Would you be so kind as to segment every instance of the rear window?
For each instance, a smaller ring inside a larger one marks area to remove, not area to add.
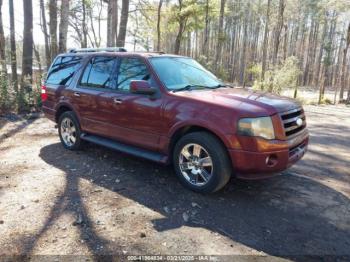
[[[69,56],[63,57],[63,56],[57,58],[51,68],[48,74],[46,82],[47,84],[58,85],[64,85],[68,86],[71,82],[73,78],[75,72],[79,69],[82,59],[82,57],[76,56]]]

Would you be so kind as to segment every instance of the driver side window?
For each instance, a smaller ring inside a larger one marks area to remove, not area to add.
[[[150,82],[151,78],[151,75],[147,67],[140,59],[136,58],[122,58],[121,61],[119,68],[118,78],[117,85],[117,89],[123,91],[129,91],[130,87],[130,82],[133,80],[145,80]]]

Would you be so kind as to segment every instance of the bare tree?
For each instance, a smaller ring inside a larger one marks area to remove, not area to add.
[[[205,11],[205,25],[204,38],[203,49],[205,55],[206,53],[207,62],[209,58],[207,52],[208,54],[208,50],[209,32],[209,0],[206,0]]]
[[[24,23],[23,32],[23,46],[22,63],[21,86],[20,92],[19,111],[23,110],[24,104],[23,95],[24,89],[28,84],[32,84],[33,78],[33,72],[32,68],[33,64],[33,15],[32,0],[23,0]]]
[[[161,10],[163,2],[163,0],[159,0],[158,8],[157,13],[157,48],[158,52],[161,48],[160,49],[161,39],[161,32],[160,28],[161,16]]]
[[[346,41],[345,46],[343,50],[342,71],[341,69],[341,81],[340,85],[341,85],[339,96],[339,100],[342,100],[344,96],[345,83],[346,65],[347,55],[350,44],[350,22],[347,29],[346,37]]]
[[[67,46],[67,36],[68,32],[69,14],[69,0],[61,0],[61,12],[59,28],[59,50],[58,48],[59,53],[61,53],[66,52]]]
[[[87,40],[88,36],[86,17],[86,0],[82,0],[82,34],[83,38],[82,39],[81,46],[82,48],[86,48],[87,46]]]
[[[285,2],[284,0],[280,0],[279,3],[279,8],[277,25],[276,25],[274,37],[274,44],[273,57],[272,61],[273,65],[275,65],[277,61],[278,52],[280,43],[280,39],[284,21],[284,16]]]
[[[44,36],[45,45],[45,49],[46,65],[48,69],[50,66],[51,60],[50,41],[50,35],[48,34],[47,27],[46,15],[45,8],[44,0],[40,0],[41,21],[41,25]]]
[[[112,47],[116,45],[117,37],[118,16],[118,1],[116,0],[109,0],[108,3],[107,23],[107,46]]]
[[[51,45],[51,60],[53,60],[57,55],[58,50],[57,41],[57,0],[50,0],[49,3],[49,13],[50,21],[49,26]]]
[[[218,68],[218,64],[221,57],[222,48],[223,36],[223,30],[224,16],[225,6],[226,0],[221,0],[220,3],[220,8],[219,23],[217,40],[216,49],[215,67],[216,69]]]
[[[265,79],[265,74],[267,61],[267,54],[268,42],[268,38],[269,26],[270,16],[271,0],[268,0],[266,16],[265,27],[264,37],[263,44],[262,66],[261,75],[261,80],[262,84]],[[263,85],[260,87],[263,88]]]
[[[10,28],[10,35],[11,55],[11,72],[12,82],[16,96],[18,97],[18,85],[17,66],[16,47],[15,28],[14,13],[14,9],[13,0],[9,0],[9,8]]]
[[[178,0],[179,8],[179,14],[177,19],[178,21],[179,26],[177,35],[175,41],[174,53],[177,54],[179,54],[180,50],[181,42],[183,35],[183,34],[185,31],[188,18],[187,16],[182,16],[181,13],[183,6],[183,2],[182,0]]]
[[[0,59],[1,71],[5,73],[6,76],[7,74],[6,60],[5,53],[5,40],[3,27],[2,12],[2,8],[3,0],[0,0]]]
[[[129,12],[129,0],[122,0],[121,19],[120,18],[119,31],[116,45],[122,47],[126,44],[125,43],[127,27]]]

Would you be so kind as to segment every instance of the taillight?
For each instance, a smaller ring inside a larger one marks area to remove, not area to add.
[[[42,85],[41,88],[41,98],[42,102],[46,101],[48,97],[47,92],[46,86]]]

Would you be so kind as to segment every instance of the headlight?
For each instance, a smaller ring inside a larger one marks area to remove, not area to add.
[[[252,136],[261,137],[267,139],[274,139],[275,137],[274,130],[271,118],[269,117],[260,117],[258,118],[243,118],[239,120],[238,125],[238,133],[239,135],[248,136]]]

